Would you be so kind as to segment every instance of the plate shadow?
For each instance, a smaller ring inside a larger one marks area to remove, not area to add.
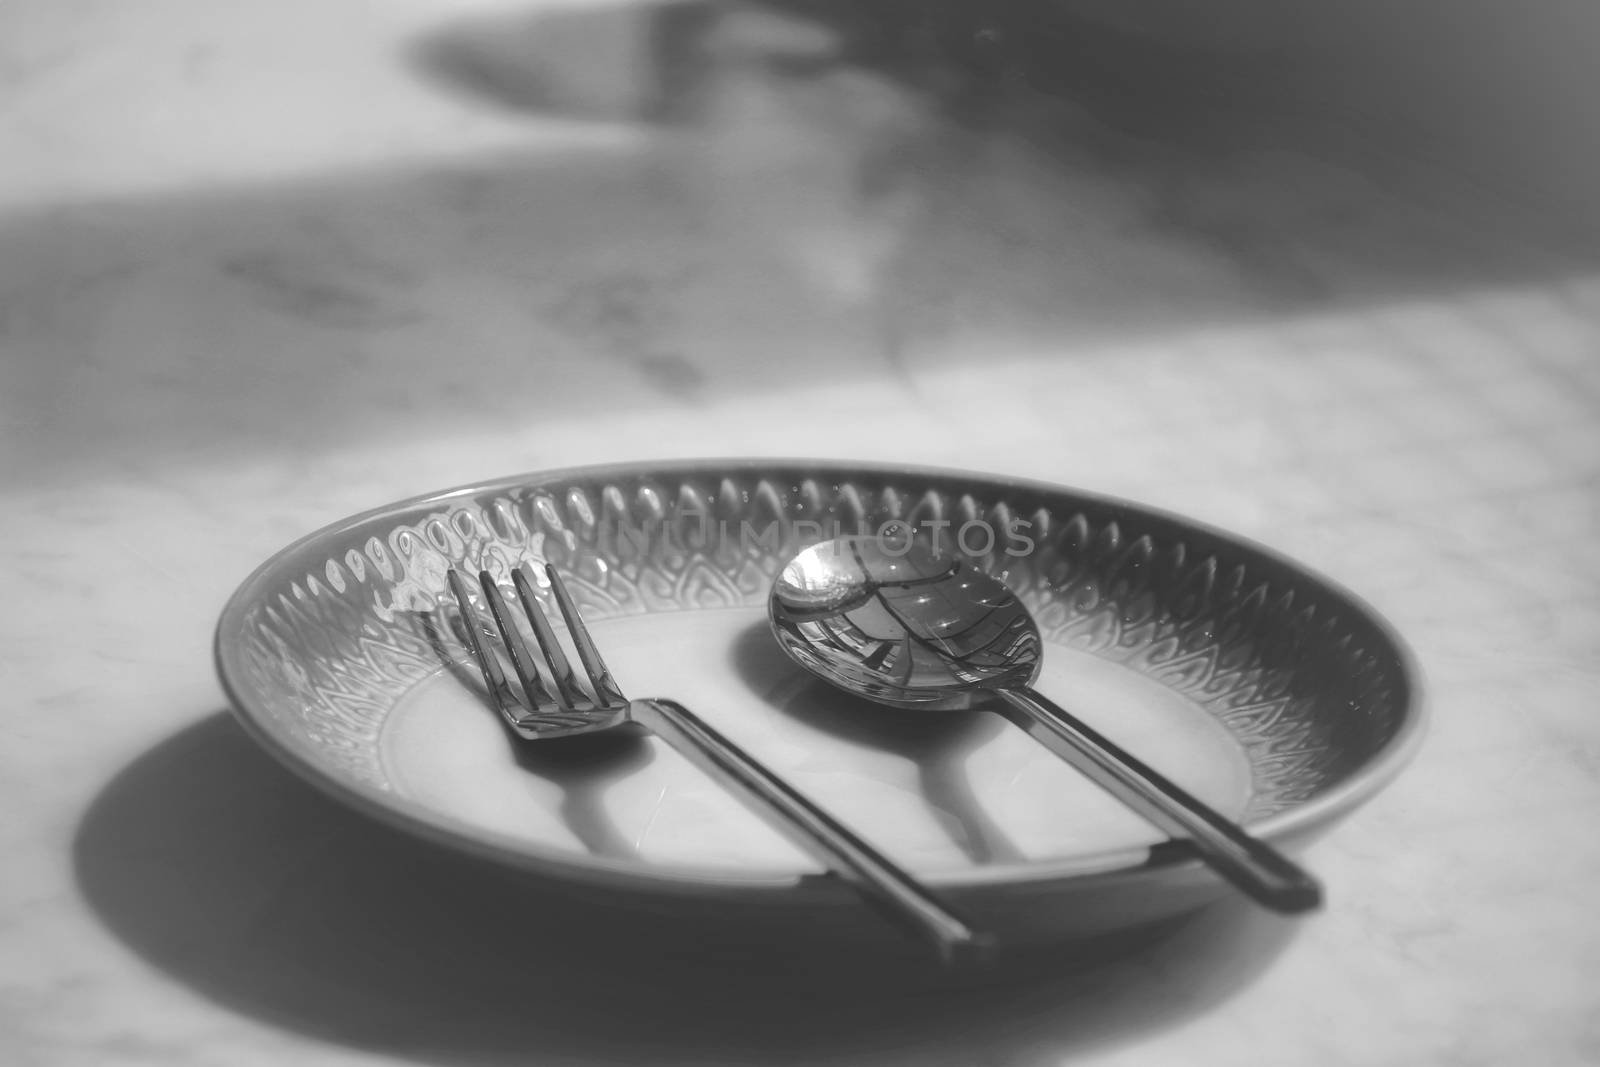
[[[868,922],[847,953],[826,933],[727,922],[711,905],[651,914],[619,900],[557,887],[410,839],[345,808],[303,784],[257,749],[226,713],[217,713],[169,738],[126,767],[92,802],[73,841],[76,879],[90,906],[113,933],[154,965],[224,1006],[326,1040],[428,1062],[491,1064],[522,1062],[536,1051],[540,1062],[706,1064],[718,1062],[1026,1065],[1095,1046],[1131,1040],[1217,1006],[1261,976],[1292,935],[1293,924],[1232,901],[1135,937],[1029,953],[979,980],[941,978],[895,936]]]

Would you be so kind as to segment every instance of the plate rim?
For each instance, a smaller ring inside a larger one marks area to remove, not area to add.
[[[826,874],[743,871],[678,864],[644,864],[607,857],[532,849],[525,843],[462,832],[388,804],[307,762],[274,735],[250,708],[230,670],[229,638],[269,577],[307,548],[387,515],[552,481],[674,473],[716,473],[790,467],[821,473],[903,475],[972,481],[998,487],[1074,497],[1112,509],[1122,509],[1168,522],[1243,548],[1325,587],[1360,612],[1394,651],[1407,693],[1398,727],[1384,745],[1349,778],[1308,801],[1246,824],[1252,833],[1282,847],[1324,829],[1380,792],[1415,758],[1432,719],[1424,672],[1414,651],[1389,620],[1366,599],[1320,571],[1254,539],[1170,510],[1111,494],[1055,482],[938,465],[786,456],[699,457],[574,465],[525,471],[425,492],[366,509],[324,525],[284,545],[251,570],[226,601],[213,631],[212,659],[231,714],[252,739],[297,777],[351,808],[405,832],[446,847],[544,876],[635,891],[703,894],[786,891],[833,878]],[[1161,874],[1200,873],[1204,862],[1186,851],[1140,845],[1065,857],[929,872],[918,877],[935,888],[959,891],[1121,885]]]

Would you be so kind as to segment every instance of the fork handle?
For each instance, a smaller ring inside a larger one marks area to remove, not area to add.
[[[976,932],[914,878],[686,708],[668,699],[630,701],[628,714],[721,783],[731,788],[794,842],[852,884],[883,911],[916,934],[933,942],[947,965],[985,957],[994,947],[990,937]]]
[[[1255,837],[1088,726],[1083,721],[1029,687],[998,691],[999,708],[1011,721],[1115,797],[1172,836],[1188,839],[1201,858],[1221,875],[1263,905],[1283,913],[1305,912],[1320,907],[1323,894],[1318,880],[1269,844]]]

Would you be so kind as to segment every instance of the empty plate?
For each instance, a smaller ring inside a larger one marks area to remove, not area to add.
[[[906,521],[964,552],[1015,588],[1038,618],[1046,646],[1038,688],[1252,832],[1293,851],[1372,794],[1402,766],[1421,734],[1416,675],[1404,646],[1368,606],[1328,581],[1261,547],[1171,515],[1066,488],[961,472],[801,461],[732,460],[615,466],[522,475],[400,502],[333,525],[281,551],[246,580],[222,612],[216,647],[219,672],[241,722],[275,756],[340,799],[406,830],[523,869],[544,881],[670,912],[714,904],[725,919],[809,917],[849,927],[860,899],[670,749],[646,736],[516,744],[483,699],[469,653],[456,638],[445,574],[454,565],[504,576],[523,560],[561,568],[614,674],[630,694],[670,696],[689,706],[1002,938],[1050,940],[1103,933],[1177,914],[1232,892],[1179,842],[1170,842],[996,715],[862,710],[788,662],[769,634],[764,602],[779,565],[804,544]]]

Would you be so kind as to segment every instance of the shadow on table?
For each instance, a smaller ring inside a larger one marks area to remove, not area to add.
[[[87,900],[108,927],[150,962],[225,1006],[334,1042],[423,1060],[453,1063],[550,1062],[855,1062],[879,1064],[1032,1064],[1078,1049],[1131,1040],[1215,1007],[1259,977],[1290,938],[1294,925],[1233,902],[1134,938],[1040,954],[965,986],[932,974],[906,944],[868,919],[854,950],[841,956],[824,931],[764,937],[689,906],[667,921],[573,893],[556,897],[533,881],[412,841],[338,806],[263,756],[226,715],[218,713],[140,756],[103,790],[84,817],[75,841],[76,875]]]
[[[912,62],[896,50],[898,23],[847,18],[854,4],[822,4],[844,27],[795,14],[812,6],[700,5],[618,4],[557,14],[541,9],[443,23],[394,61],[483,107],[527,113],[528,134],[515,148],[403,161],[305,177],[19,209],[0,217],[0,381],[10,439],[0,453],[0,484],[119,480],[128,470],[180,484],[175,471],[261,461],[308,473],[341,447],[412,446],[476,425],[533,426],[538,415],[627,417],[739,401],[774,405],[798,386],[912,383],[948,362],[1066,358],[1141,338],[1184,338],[1196,328],[1593,275],[1596,252],[1479,194],[1409,189],[1387,162],[1350,158],[1336,136],[1276,112],[1235,129],[1234,109],[1138,76],[1149,126],[1083,103],[1097,98],[1092,64],[1058,94],[1011,91],[984,101],[982,120],[959,121],[937,106],[943,60]],[[1066,34],[1077,56],[1098,54],[1101,41],[1088,31]],[[536,466],[545,456],[518,452],[496,461],[504,469]],[[938,4],[961,34],[970,5]],[[633,452],[659,449],[642,429]]]

